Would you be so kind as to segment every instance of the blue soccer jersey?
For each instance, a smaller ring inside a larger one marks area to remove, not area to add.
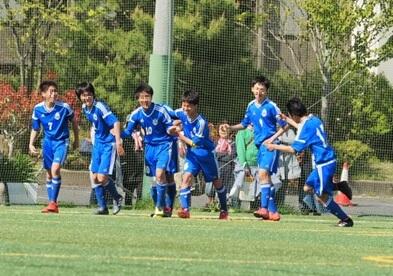
[[[181,120],[183,127],[184,135],[188,138],[192,140],[196,147],[188,147],[185,160],[184,171],[190,173],[195,176],[201,171],[203,172],[205,181],[207,182],[211,182],[219,178],[219,174],[218,165],[215,153],[215,147],[214,143],[211,139],[209,134],[208,121],[200,114],[193,120],[190,119],[182,109],[177,109],[175,112],[177,118]]]
[[[180,119],[182,123],[183,127],[184,135],[193,141],[196,147],[190,149],[198,156],[198,152],[205,150],[210,151],[214,150],[215,148],[214,142],[211,139],[209,134],[208,121],[200,114],[192,121],[181,108],[175,111],[176,117]]]
[[[45,106],[44,102],[39,103],[34,107],[32,117],[32,127],[36,132],[40,129],[42,124],[44,132],[44,138],[57,141],[67,139],[69,138],[69,133],[68,122],[72,120],[74,113],[70,106],[68,104],[61,101],[56,101],[54,106],[51,109]]]
[[[310,114],[307,119],[302,122],[299,126],[297,135],[294,142],[291,146],[296,152],[303,152],[306,148],[310,148],[313,155],[314,162],[317,164],[323,164],[331,161],[336,159],[336,155],[333,148],[329,145],[322,121],[317,117]]]
[[[173,122],[167,110],[163,105],[159,104],[152,103],[148,110],[146,112],[141,106],[135,110],[128,116],[127,121],[127,126],[125,130],[121,133],[122,138],[130,137],[136,126],[140,125],[144,131],[144,143],[147,144],[156,145],[173,141],[173,137],[167,132],[168,128],[172,126]]]
[[[247,107],[245,115],[241,123],[245,129],[248,125],[252,124],[254,128],[254,133],[255,145],[259,146],[267,139],[274,135],[277,130],[277,124],[282,127],[286,126],[287,123],[283,120],[279,116],[281,112],[275,103],[267,98],[260,104],[254,100],[249,103]]]
[[[116,116],[112,112],[109,108],[103,101],[95,100],[91,108],[88,107],[84,104],[82,107],[83,112],[88,120],[92,123],[94,130],[95,134],[94,139],[95,143],[108,143],[115,142],[115,138],[110,132],[114,125],[118,120]]]

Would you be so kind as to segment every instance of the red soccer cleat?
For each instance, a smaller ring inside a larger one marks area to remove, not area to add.
[[[269,220],[274,221],[279,221],[280,219],[280,214],[277,212],[274,213],[270,212],[269,213]]]
[[[183,208],[179,210],[178,213],[178,217],[181,218],[186,219],[190,218],[190,213],[188,209],[185,209]]]
[[[255,217],[259,218],[263,218],[264,220],[268,220],[269,218],[269,213],[267,209],[265,208],[259,208],[258,210],[253,213]]]
[[[172,208],[168,207],[165,207],[163,210],[164,213],[163,217],[171,217],[172,215]]]
[[[59,213],[58,204],[55,202],[51,201],[48,205],[48,206],[42,209],[41,212],[44,213]]]
[[[222,211],[224,210],[220,211],[219,218],[219,220],[227,220],[229,219],[229,215],[227,211]]]

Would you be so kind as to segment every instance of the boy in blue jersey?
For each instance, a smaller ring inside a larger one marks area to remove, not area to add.
[[[209,134],[208,121],[202,115],[198,113],[199,93],[193,90],[188,90],[183,93],[182,100],[182,108],[175,110],[176,117],[180,119],[182,125],[182,129],[178,126],[173,127],[174,131],[178,136],[181,141],[187,145],[187,149],[185,158],[184,171],[180,192],[180,198],[181,208],[178,213],[179,218],[190,218],[191,192],[191,186],[192,178],[202,171],[206,182],[212,182],[217,191],[220,205],[220,210],[219,219],[228,220],[227,200],[226,196],[227,192],[225,187],[219,177],[218,165],[215,153],[215,144],[211,139]]]
[[[134,94],[140,106],[136,109],[128,116],[126,129],[121,134],[122,138],[133,136],[131,135],[138,125],[143,129],[144,135],[145,156],[146,176],[155,177],[156,185],[151,186],[151,195],[155,204],[155,209],[153,217],[167,217],[171,216],[176,193],[176,188],[173,177],[174,173],[177,172],[177,151],[174,153],[174,147],[176,147],[176,140],[169,134],[169,130],[173,123],[173,121],[169,113],[169,107],[164,105],[158,104],[152,102],[153,88],[147,84],[143,83],[136,88]],[[165,197],[168,193],[168,198]]]
[[[288,113],[290,117],[286,121],[298,129],[297,135],[292,145],[288,146],[284,145],[268,144],[269,150],[278,150],[295,154],[300,153],[309,147],[313,155],[315,167],[308,177],[304,189],[305,192],[313,191],[323,205],[334,215],[340,219],[337,226],[342,227],[353,227],[353,220],[345,213],[333,199],[332,192],[334,189],[333,178],[336,167],[336,155],[332,147],[329,145],[322,121],[317,117],[307,113],[307,110],[303,103],[297,98],[293,98],[287,102]]]
[[[120,123],[116,117],[105,103],[96,99],[94,86],[90,83],[84,82],[77,86],[76,90],[76,94],[79,100],[83,103],[82,110],[88,121],[92,123],[92,127],[94,130],[94,140],[90,168],[93,175],[94,189],[97,201],[98,209],[94,212],[98,215],[108,215],[109,213],[104,195],[106,189],[110,193],[114,200],[112,213],[115,215],[121,210],[122,197],[117,191],[113,180],[109,177],[113,172],[116,157],[116,153],[121,156],[125,154],[120,136]]]
[[[280,118],[281,111],[274,102],[267,97],[268,90],[270,86],[270,82],[265,76],[258,76],[251,83],[251,90],[255,99],[248,104],[245,115],[240,124],[230,126],[228,124],[220,126],[225,130],[234,131],[244,129],[249,125],[252,124],[254,128],[254,142],[258,149],[258,154],[257,158],[259,171],[258,175],[260,180],[261,188],[261,199],[260,208],[253,215],[259,218],[262,218],[266,220],[279,221],[280,217],[275,200],[275,189],[272,183],[271,175],[277,172],[279,156],[278,151],[269,151],[265,145],[269,143],[279,143],[278,137],[287,130],[288,126],[286,122]],[[277,125],[281,126],[277,132]]]
[[[41,93],[44,101],[36,105],[33,110],[32,119],[32,127],[29,145],[29,149],[32,154],[37,155],[38,151],[34,144],[42,124],[44,132],[44,136],[42,144],[43,165],[47,172],[46,179],[46,183],[49,202],[48,206],[41,210],[44,213],[59,213],[57,201],[61,184],[61,177],[60,173],[61,167],[66,160],[69,142],[69,135],[68,122],[72,122],[72,126],[74,134],[74,141],[73,146],[75,150],[78,146],[79,142],[78,131],[78,126],[73,111],[68,104],[58,100],[58,85],[53,81],[43,81],[38,88]]]

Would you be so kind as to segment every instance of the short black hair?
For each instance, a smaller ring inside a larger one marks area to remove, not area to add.
[[[134,94],[135,98],[138,99],[140,93],[145,92],[149,94],[151,96],[153,96],[154,91],[152,87],[148,84],[143,82],[135,89]]]
[[[189,89],[185,91],[182,96],[182,102],[185,102],[190,104],[197,105],[199,104],[199,93],[194,89]]]
[[[39,86],[39,90],[41,93],[46,92],[49,88],[50,87],[52,86],[56,88],[56,90],[58,90],[58,86],[56,82],[52,80],[45,80],[44,82],[43,80]]]
[[[291,116],[297,116],[302,117],[308,114],[307,109],[306,107],[298,97],[293,97],[288,101],[286,105],[288,112]]]
[[[270,82],[265,76],[261,75],[256,77],[251,81],[251,86],[252,88],[255,84],[259,83],[263,84],[266,88],[266,90],[268,90],[270,86]]]
[[[89,82],[83,82],[79,84],[78,84],[75,91],[76,95],[80,101],[81,94],[86,91],[92,93],[94,99],[95,97],[95,89],[93,85]]]

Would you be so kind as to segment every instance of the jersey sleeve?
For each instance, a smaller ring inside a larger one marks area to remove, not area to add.
[[[248,106],[248,107],[244,116],[244,117],[241,122],[241,125],[245,128],[249,125],[251,124],[250,111],[250,106]]]
[[[136,113],[133,113],[127,116],[127,124],[125,128],[121,133],[121,138],[126,138],[131,137],[132,134],[134,130],[137,123],[137,119]]]
[[[74,116],[74,112],[72,108],[71,108],[69,104],[65,103],[64,102],[64,106],[67,111],[67,115],[66,116],[68,120],[72,120]]]
[[[193,143],[197,146],[202,146],[204,143],[205,139],[209,138],[207,137],[206,137],[208,133],[208,124],[206,120],[201,120],[198,120],[197,129],[194,137],[192,137],[192,139]]]
[[[299,129],[294,141],[291,146],[297,153],[299,153],[303,151],[308,147],[311,140],[313,134],[312,130],[307,127],[307,125],[305,125],[300,129]]]
[[[287,122],[281,118],[280,113],[281,115],[281,111],[277,105],[274,105],[273,110],[272,108],[273,116],[274,116],[276,120],[278,125],[283,128],[284,127],[287,125]]]
[[[32,129],[36,131],[40,130],[41,126],[41,124],[39,118],[39,114],[38,116],[36,108],[33,109],[32,118]]]
[[[162,113],[162,121],[164,124],[167,132],[169,135],[168,129],[173,126],[173,121],[169,113],[168,113],[167,109],[164,109]]]
[[[109,107],[102,103],[96,104],[101,116],[108,127],[111,129],[118,120],[117,118],[109,108]]]

